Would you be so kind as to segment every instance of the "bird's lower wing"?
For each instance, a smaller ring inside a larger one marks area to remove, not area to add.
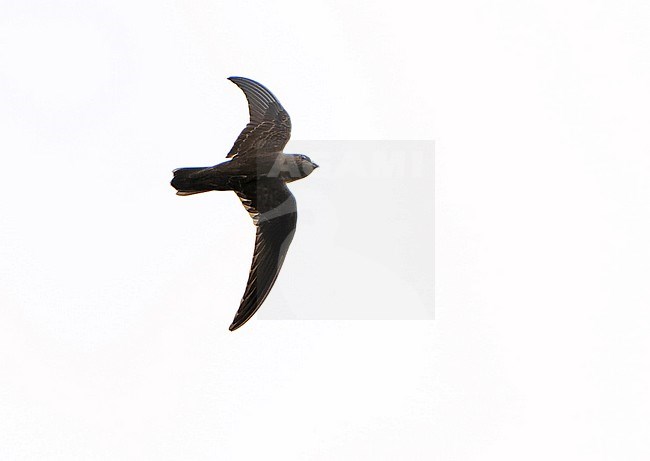
[[[297,219],[297,208],[295,199],[283,181],[277,179],[262,178],[243,184],[235,191],[252,218],[257,228],[254,253],[246,289],[237,312],[229,329],[234,330],[240,327],[252,317],[267,297],[276,280],[295,232]]]

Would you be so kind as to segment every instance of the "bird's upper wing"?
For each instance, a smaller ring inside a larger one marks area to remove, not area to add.
[[[275,282],[280,270],[295,232],[297,219],[297,210],[296,201],[284,182],[278,179],[266,178],[259,179],[241,184],[235,191],[252,218],[257,228],[254,253],[252,263],[246,288],[238,310],[230,327],[231,331],[237,329],[250,319],[259,308],[269,293]]]
[[[240,134],[226,157],[230,158],[250,152],[281,152],[289,140],[291,131],[291,123],[289,115],[272,93],[262,85],[250,79],[239,77],[230,77],[229,80],[236,84],[245,94],[249,105],[250,121]]]

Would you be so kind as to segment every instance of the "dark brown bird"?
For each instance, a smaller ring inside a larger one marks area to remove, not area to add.
[[[229,329],[232,331],[240,327],[252,317],[267,297],[276,280],[295,232],[297,219],[297,202],[285,183],[306,177],[318,166],[305,155],[297,154],[284,154],[283,150],[290,138],[291,125],[290,117],[273,94],[261,84],[243,77],[228,78],[243,91],[248,101],[250,121],[238,137],[227,156],[230,160],[211,167],[187,168],[176,169],[171,184],[177,191],[177,195],[190,195],[215,190],[230,190],[235,192],[252,218],[256,228],[256,238],[252,263],[246,288],[238,310]]]

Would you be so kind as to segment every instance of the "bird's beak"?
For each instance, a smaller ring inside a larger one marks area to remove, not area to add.
[[[314,169],[318,168],[319,166],[319,165],[313,162],[312,161],[312,165]]]

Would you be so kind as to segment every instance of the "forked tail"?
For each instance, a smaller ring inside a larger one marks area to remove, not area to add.
[[[205,184],[202,184],[202,181],[196,179],[197,173],[207,168],[197,167],[199,168],[180,168],[173,171],[174,175],[171,184],[177,191],[177,195],[189,195],[209,191],[210,189],[205,187]]]
[[[174,176],[170,184],[177,190],[177,195],[191,195],[212,190],[229,190],[228,182],[228,175],[217,171],[212,167],[195,167],[191,168],[181,168],[174,170]]]

